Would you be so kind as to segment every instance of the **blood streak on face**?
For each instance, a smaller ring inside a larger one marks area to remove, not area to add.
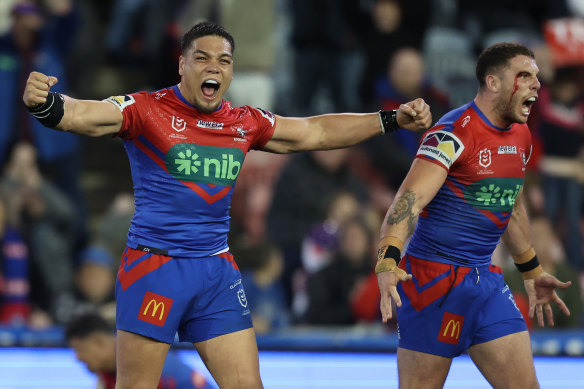
[[[521,74],[517,74],[515,77],[514,83],[513,85],[513,89],[510,96],[508,103],[509,107],[511,104],[511,102],[515,93],[516,93],[519,88],[518,81]]]

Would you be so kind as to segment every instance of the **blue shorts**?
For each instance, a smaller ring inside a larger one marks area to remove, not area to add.
[[[486,265],[478,267],[464,267],[424,260],[407,255],[400,261],[399,266],[414,276],[411,281],[398,283],[398,290],[403,306],[397,309],[399,347],[403,348],[451,358],[459,355],[472,345],[482,343],[514,333],[528,330],[525,322],[503,277],[502,270],[495,265]]]
[[[118,273],[116,285],[116,323],[117,329],[135,333],[167,343],[173,343],[177,331],[181,342],[198,342],[252,327],[251,315],[241,281],[241,274],[231,254],[225,253],[203,258],[178,258],[127,248],[124,252]]]

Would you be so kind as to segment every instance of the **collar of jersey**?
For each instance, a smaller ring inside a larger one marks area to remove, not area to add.
[[[178,87],[178,85],[174,85],[172,88],[172,89],[177,97],[185,104],[197,110],[198,112],[198,108],[192,104],[183,96]],[[220,106],[215,110],[215,112],[220,111],[223,105],[223,101],[222,99]]]
[[[498,127],[492,124],[489,120],[478,107],[473,100],[471,103],[471,107],[473,108],[486,124],[495,129],[499,131],[508,131],[511,129],[512,125],[506,128],[504,128]]]

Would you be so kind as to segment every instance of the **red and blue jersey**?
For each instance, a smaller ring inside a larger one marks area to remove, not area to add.
[[[136,210],[128,234],[128,246],[134,248],[176,257],[203,257],[227,251],[227,237],[230,219],[229,212],[234,186],[247,152],[251,149],[260,149],[271,139],[275,126],[275,116],[269,112],[247,106],[233,108],[228,101],[223,101],[221,107],[213,113],[201,113],[182,96],[177,86],[151,93],[141,92],[128,95],[111,97],[106,99],[119,107],[123,115],[123,125],[117,136],[122,138],[129,158],[134,186]]]
[[[447,170],[448,174],[445,182],[431,202],[422,210],[414,233],[407,249],[407,253],[416,257],[439,262],[472,267],[490,263],[492,254],[508,224],[516,198],[523,185],[525,170],[531,151],[531,134],[526,124],[514,124],[507,128],[500,128],[493,125],[475,104],[471,102],[446,114],[438,123],[425,134],[420,144],[416,157],[436,164]]]

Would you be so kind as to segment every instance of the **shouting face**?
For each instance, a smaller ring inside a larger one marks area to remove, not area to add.
[[[520,55],[511,59],[508,66],[504,68],[498,76],[499,80],[499,94],[496,105],[496,111],[499,117],[502,121],[502,127],[507,127],[513,123],[526,123],[533,104],[537,99],[537,92],[541,85],[537,77],[539,70],[534,59],[527,56]]]
[[[188,50],[181,55],[179,62],[179,73],[181,77],[179,88],[184,97],[199,110],[206,113],[210,113],[214,111],[220,106],[223,96],[227,90],[233,78],[233,62],[231,46],[227,40],[218,36],[210,35],[195,39]]]

